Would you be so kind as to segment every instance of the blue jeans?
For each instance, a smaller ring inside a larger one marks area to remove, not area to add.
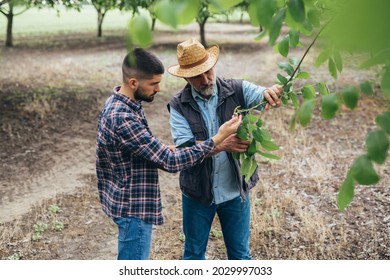
[[[150,247],[152,235],[152,224],[146,222],[138,218],[134,217],[125,217],[121,218],[114,218],[114,222],[118,225],[118,260],[148,260],[150,252]]]
[[[188,260],[201,260],[205,259],[205,254],[212,223],[216,213],[219,218],[222,230],[224,240],[227,251],[228,260],[244,260],[251,259],[249,252],[250,222],[250,206],[249,195],[244,202],[240,196],[228,202],[221,203],[217,205],[213,204],[209,205],[203,204],[182,194],[183,228],[185,237],[185,241],[183,259]]]

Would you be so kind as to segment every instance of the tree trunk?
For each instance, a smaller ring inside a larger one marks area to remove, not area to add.
[[[152,17],[152,20],[151,31],[154,31],[155,27],[156,19],[156,17]]]
[[[14,18],[13,10],[13,6],[12,2],[9,2],[9,11],[7,15],[7,23],[6,40],[6,47],[13,47],[13,16]]]
[[[205,27],[207,19],[206,17],[202,22],[198,22],[200,30],[200,37],[202,45],[206,48],[207,48],[207,44],[205,34]]]
[[[102,37],[102,26],[105,14],[106,13],[102,13],[99,9],[97,12],[98,12],[98,24],[97,37]]]

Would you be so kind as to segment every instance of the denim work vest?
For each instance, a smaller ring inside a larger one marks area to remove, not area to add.
[[[179,181],[181,190],[183,194],[202,203],[211,204],[213,200],[212,191],[212,179],[211,181],[213,167],[212,158],[206,158],[202,163],[193,167],[180,172]],[[168,104],[168,110],[171,107],[181,114],[188,122],[195,137],[196,141],[203,141],[209,138],[206,126],[202,118],[198,105],[191,95],[191,87],[188,83],[185,88],[173,97]],[[217,77],[218,99],[217,114],[221,124],[231,119],[235,109],[238,105],[245,109],[242,86],[242,80],[232,79],[226,79]],[[239,188],[242,199],[245,199],[248,191],[255,186],[259,179],[257,172],[257,167],[255,172],[247,184],[243,177],[239,175],[240,165],[239,161],[234,159],[231,153],[227,153],[229,161],[234,167],[235,174],[239,180]]]

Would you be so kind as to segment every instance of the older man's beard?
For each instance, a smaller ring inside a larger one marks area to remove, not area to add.
[[[216,82],[216,76],[213,77],[215,78],[206,85],[202,85],[199,90],[196,91],[201,95],[205,97],[209,97],[214,93],[214,89]]]
[[[211,81],[208,85],[202,86],[201,87],[199,91],[199,93],[203,96],[208,97],[212,95],[214,91],[214,89],[215,81]]]

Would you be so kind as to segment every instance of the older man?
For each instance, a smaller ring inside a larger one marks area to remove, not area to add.
[[[211,225],[216,214],[219,218],[227,251],[228,259],[251,259],[249,249],[250,225],[250,209],[249,190],[257,184],[259,178],[256,171],[247,183],[239,173],[239,162],[232,157],[232,152],[245,152],[249,145],[249,141],[240,140],[236,135],[232,135],[214,149],[213,153],[200,164],[180,173],[180,185],[182,192],[183,229],[185,236],[183,259],[204,259]],[[206,49],[196,39],[190,39],[177,45],[177,54],[178,64],[168,68],[168,73],[185,79],[188,83],[184,88],[171,99],[169,103],[171,131],[175,144],[180,145],[202,141],[213,135],[217,132],[220,125],[230,119],[236,107],[249,108],[260,103],[265,97],[268,102],[267,106],[281,106],[279,97],[283,88],[277,85],[267,88],[253,84],[244,80],[220,78],[215,75],[214,68],[219,56],[219,46],[213,46]]]

